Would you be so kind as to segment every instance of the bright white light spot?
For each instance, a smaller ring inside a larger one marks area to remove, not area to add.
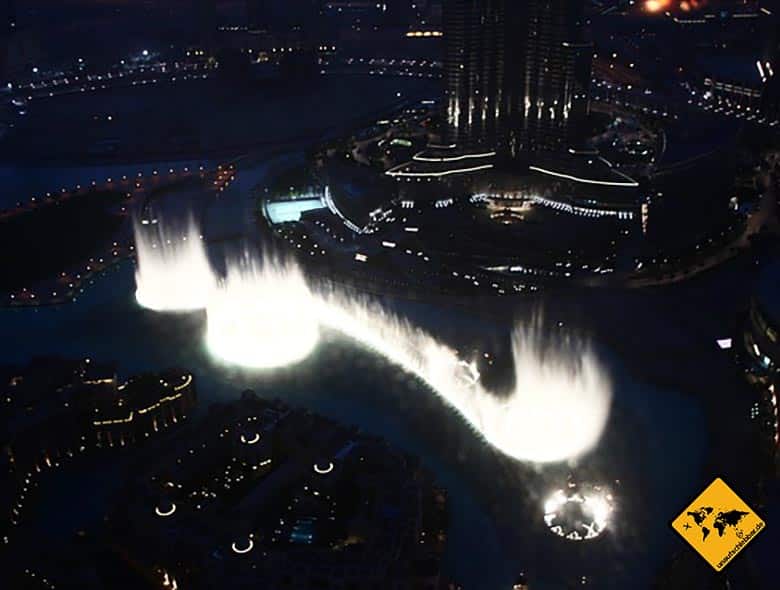
[[[231,547],[233,551],[237,554],[244,554],[249,552],[253,549],[254,545],[253,541],[250,537],[246,546],[244,547],[239,546],[239,544],[235,542],[232,543]]]
[[[294,364],[308,357],[318,343],[319,333],[316,314],[313,308],[311,293],[299,269],[291,265],[276,264],[268,262],[261,266],[247,256],[240,261],[228,263],[227,277],[220,282],[207,306],[207,345],[212,354],[225,361],[251,368],[275,368]]]
[[[559,536],[574,541],[580,541],[594,539],[600,536],[606,529],[613,511],[612,496],[598,487],[587,485],[585,489],[556,490],[544,503],[544,521],[550,531]]]
[[[159,516],[163,517],[167,517],[172,515],[175,513],[176,509],[176,505],[172,503],[171,502],[171,507],[167,510],[163,510],[158,507],[155,507],[155,513]]]
[[[334,463],[330,462],[325,466],[323,467],[318,464],[313,465],[314,470],[317,474],[324,475],[332,472],[334,468]]]

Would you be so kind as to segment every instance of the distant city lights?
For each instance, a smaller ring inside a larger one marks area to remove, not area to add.
[[[417,30],[415,31],[409,31],[404,35],[408,38],[418,38],[443,37],[444,35],[443,31],[435,30],[427,30],[423,31]]]
[[[300,270],[294,266],[270,263],[260,264],[247,256],[242,259],[228,262],[227,275],[212,292],[207,304],[207,345],[212,354],[227,362],[257,369],[268,369],[292,365],[307,358],[319,342],[319,326],[311,294]]]

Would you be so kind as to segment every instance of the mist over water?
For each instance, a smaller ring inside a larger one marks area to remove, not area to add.
[[[500,395],[483,386],[476,359],[461,358],[455,350],[426,331],[369,300],[337,289],[319,292],[311,288],[297,264],[272,260],[260,261],[249,253],[226,261],[226,275],[222,279],[211,269],[196,227],[188,225],[187,240],[166,235],[162,227],[157,227],[158,246],[144,242],[138,246],[138,304],[159,311],[206,309],[207,321],[206,343],[210,352],[224,362],[254,369],[268,369],[292,365],[308,357],[317,347],[321,328],[335,330],[373,350],[428,385],[444,401],[457,411],[483,440],[506,455],[522,461],[542,464],[574,460],[597,445],[608,420],[612,397],[611,380],[590,346],[573,336],[548,337],[541,321],[514,325],[511,351],[514,368],[514,385],[510,391]]]

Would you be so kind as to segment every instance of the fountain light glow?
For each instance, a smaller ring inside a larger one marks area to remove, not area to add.
[[[219,282],[208,301],[206,342],[211,354],[229,363],[257,369],[279,368],[297,363],[309,356],[319,342],[319,328],[311,293],[298,267],[267,262],[261,265],[246,255],[242,260],[229,263],[225,279]]]
[[[298,265],[268,261],[261,264],[248,256],[228,262],[226,278],[217,281],[199,239],[194,246],[155,252],[155,248],[141,239],[139,243],[138,301],[154,309],[196,309],[205,305],[207,313],[206,345],[213,355],[227,363],[258,369],[286,367],[306,359],[318,345],[321,327],[335,330],[371,349],[428,385],[439,397],[458,412],[480,437],[498,450],[515,459],[536,463],[562,462],[575,459],[595,447],[607,423],[613,393],[608,376],[591,349],[572,338],[562,338],[552,347],[543,347],[541,326],[516,326],[512,338],[515,385],[509,395],[496,395],[483,386],[475,361],[460,358],[456,352],[425,331],[376,304],[342,292],[313,293]]]
[[[157,311],[190,311],[204,309],[215,284],[214,275],[208,260],[202,238],[194,222],[190,219],[185,231],[179,232],[160,223],[152,225],[142,225],[136,220],[134,224],[135,243],[137,256],[136,281],[136,300],[143,307]]]
[[[515,374],[515,387],[507,396],[498,396],[484,389],[474,362],[464,362],[455,351],[438,341],[431,335],[375,305],[334,293],[322,299],[320,317],[322,323],[362,343],[420,379],[463,417],[484,440],[507,455],[520,460],[537,463],[560,462],[575,459],[593,448],[599,440],[608,419],[612,394],[610,381],[590,348],[570,339],[562,339],[555,351],[543,353],[540,347],[541,337],[538,326],[527,329],[517,325],[513,334],[512,345]]]
[[[581,541],[594,539],[600,536],[607,528],[614,508],[612,495],[597,486],[587,486],[583,489],[571,489],[567,490],[559,489],[549,496],[544,505],[544,521],[550,531],[559,536],[574,541]]]

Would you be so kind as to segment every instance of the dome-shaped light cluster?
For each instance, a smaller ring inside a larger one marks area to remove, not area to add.
[[[583,541],[597,538],[602,535],[607,528],[614,508],[612,495],[599,487],[590,486],[576,488],[560,489],[549,496],[544,505],[544,521],[550,531],[556,535],[572,541]]]

